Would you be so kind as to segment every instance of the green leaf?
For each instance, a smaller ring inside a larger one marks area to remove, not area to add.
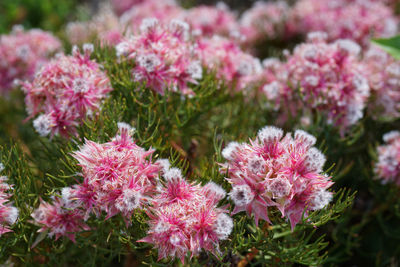
[[[384,39],[373,39],[372,42],[387,52],[395,58],[398,59],[400,59],[400,35],[398,35],[393,37]]]

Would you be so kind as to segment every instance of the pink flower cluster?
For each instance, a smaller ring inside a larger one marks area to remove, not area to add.
[[[69,188],[63,188],[60,198],[59,196],[52,197],[52,204],[49,203],[42,200],[39,206],[31,215],[34,220],[34,223],[41,227],[37,232],[48,232],[48,236],[51,237],[55,236],[55,240],[56,240],[63,236],[67,237],[75,243],[75,233],[85,230],[90,230],[89,226],[86,225],[84,221],[84,210],[78,209],[76,203],[69,198]]]
[[[232,189],[229,194],[235,205],[234,214],[245,210],[249,215],[253,214],[257,225],[259,218],[270,222],[268,215],[268,208],[275,207],[290,221],[292,230],[301,219],[303,212],[307,215],[310,210],[319,210],[326,206],[332,199],[332,195],[327,189],[333,184],[328,176],[322,173],[325,157],[318,149],[312,146],[316,143],[316,138],[304,131],[300,130],[295,131],[294,137],[289,133],[284,137],[284,131],[273,126],[266,126],[258,132],[257,138],[250,141],[250,144],[233,142],[228,144],[221,153],[227,162],[222,164],[221,173],[229,172],[227,180],[232,184]]]
[[[59,40],[49,33],[38,29],[34,29],[26,31],[20,26],[15,26],[9,35],[0,35],[0,94],[11,90],[12,88],[18,80],[30,80],[33,78],[35,71],[48,61],[50,56],[61,48],[61,44]]]
[[[15,223],[18,217],[18,209],[12,205],[9,201],[12,195],[8,191],[12,190],[13,189],[12,185],[10,185],[6,182],[8,177],[4,176],[0,176],[0,236],[8,232],[12,232],[12,230],[8,227]],[[1,162],[0,165],[0,172],[4,171],[4,166]]]
[[[394,119],[400,117],[400,62],[379,48],[373,46],[365,53],[363,62],[366,66],[368,79],[371,90],[372,100],[369,106],[369,108],[373,116],[386,119]]]
[[[119,213],[122,214],[127,223],[136,209],[141,209],[151,198],[156,188],[159,173],[161,168],[159,164],[152,163],[151,157],[155,150],[151,149],[147,151],[134,143],[132,136],[134,129],[124,123],[118,123],[120,134],[115,137],[112,141],[101,144],[87,140],[85,144],[74,155],[82,169],[83,183],[73,186],[71,190],[71,198],[78,202],[80,206],[85,209],[87,218],[90,212],[98,215],[104,210],[107,215],[107,219]]]
[[[100,41],[101,45],[116,45],[122,40],[122,36],[123,28],[120,23],[119,19],[113,12],[110,6],[106,5],[101,6],[99,11],[91,20],[82,22],[78,21],[68,23],[66,29],[66,34],[69,40],[73,44],[81,44],[91,42],[97,38]]]
[[[355,43],[349,40],[338,40],[333,43],[326,43],[325,40],[326,35],[322,33],[309,33],[309,42],[298,45],[294,50],[293,54],[288,56],[287,61],[281,66],[281,70],[277,71],[279,74],[275,81],[265,84],[263,88],[264,92],[273,91],[280,91],[276,94],[285,105],[284,113],[289,114],[293,117],[301,115],[301,112],[316,111],[324,115],[329,123],[339,126],[342,132],[344,131],[363,117],[363,110],[369,95],[369,88],[368,81],[365,77],[365,71],[363,66],[357,58],[361,48]]]
[[[111,0],[111,4],[117,15],[121,15],[125,12],[130,9],[135,5],[145,2],[147,0]]]
[[[197,52],[200,56],[203,65],[209,69],[216,72],[217,78],[222,80],[233,87],[238,91],[245,91],[248,89],[249,85],[257,79],[262,70],[262,67],[259,59],[241,50],[241,49],[233,40],[218,36],[214,36],[211,38],[202,38],[197,41]]]
[[[283,1],[269,2],[258,1],[254,3],[253,7],[245,11],[242,15],[239,22],[240,32],[244,38],[243,42],[246,44],[251,44],[268,39],[276,39],[288,37],[291,33],[291,31],[294,31],[293,26],[290,26],[290,9],[287,3]]]
[[[382,179],[383,183],[393,182],[400,186],[400,131],[391,131],[383,136],[383,139],[386,144],[382,145],[377,148],[378,154],[378,161],[375,166],[375,173],[377,174],[378,178]]]
[[[135,61],[135,66],[132,70],[133,80],[140,82],[145,82],[153,90],[162,95],[167,91],[179,92],[185,95],[194,94],[188,85],[189,83],[196,84],[198,80],[202,78],[202,67],[194,52],[194,43],[189,40],[189,27],[187,23],[173,19],[169,24],[162,24],[157,19],[151,18],[143,20],[140,29],[140,33],[132,36],[120,43],[116,47],[117,54],[122,61],[127,59]]]
[[[237,19],[235,15],[229,8],[229,7],[222,2],[218,2],[216,6],[206,6],[204,5],[192,8],[183,13],[181,20],[182,19],[188,23],[193,31],[193,35],[197,36],[210,37],[214,35],[229,36],[237,31],[238,26]]]
[[[174,19],[179,19],[182,15],[184,11],[174,0],[165,0],[161,1],[157,0],[147,0],[142,2],[135,5],[121,16],[121,23],[128,33],[136,33],[140,30],[140,26],[144,20],[150,18],[154,18],[158,20],[161,24],[166,24],[170,22]]]
[[[163,172],[164,181],[158,186],[158,193],[152,201],[152,206],[148,212],[150,219],[150,228],[147,236],[139,241],[151,243],[158,249],[159,259],[171,256],[180,258],[183,264],[185,257],[188,252],[192,255],[198,255],[201,249],[215,253],[219,253],[219,241],[227,239],[233,228],[233,220],[228,214],[227,207],[217,208],[218,202],[225,197],[226,193],[221,187],[212,182],[202,186],[196,184],[190,183],[183,178],[180,170],[176,168],[171,168],[167,165]]]
[[[363,46],[368,46],[371,37],[388,37],[396,34],[398,21],[391,8],[386,6],[382,1],[360,0],[299,0],[296,4],[293,10],[294,22],[298,27],[298,31],[305,33],[316,31],[323,31],[327,33],[329,41],[333,41],[339,39],[350,39]]]
[[[60,134],[64,136],[68,136],[76,133],[76,126],[80,124],[86,116],[92,116],[100,107],[101,102],[112,89],[108,78],[104,71],[101,70],[101,66],[89,58],[93,50],[93,46],[89,44],[83,45],[84,54],[80,53],[78,48],[74,47],[72,56],[60,55],[45,65],[37,72],[33,81],[23,83],[23,89],[26,95],[25,101],[30,118],[38,116],[33,122],[34,127],[41,136],[54,135]]]

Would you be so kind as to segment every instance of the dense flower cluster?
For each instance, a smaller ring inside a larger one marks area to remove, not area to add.
[[[315,137],[302,130],[295,131],[294,137],[289,133],[283,138],[284,131],[273,126],[267,126],[259,131],[256,140],[250,140],[250,144],[233,142],[228,144],[222,152],[223,157],[228,161],[222,165],[221,172],[228,172],[228,180],[232,185],[232,189],[229,194],[235,205],[234,214],[245,210],[249,215],[254,214],[256,224],[260,218],[269,222],[268,208],[273,207],[278,208],[282,215],[288,218],[293,229],[300,220],[304,210],[306,216],[308,211],[321,209],[331,201],[332,195],[327,189],[333,184],[328,176],[322,173],[325,157],[317,148],[313,147],[316,141]]]
[[[386,118],[394,119],[400,117],[400,62],[382,50],[376,47],[372,47],[365,53],[363,61],[366,66],[368,79],[371,90],[372,100],[369,108],[374,116],[388,119]]]
[[[69,40],[73,44],[81,44],[85,43],[90,42],[97,38],[101,44],[114,45],[118,44],[122,39],[122,35],[123,29],[120,23],[119,19],[113,12],[109,5],[102,5],[98,13],[90,20],[83,22],[71,22],[67,24],[66,30],[66,34]]]
[[[84,212],[80,209],[77,208],[76,203],[69,198],[69,188],[62,189],[61,197],[57,196],[52,197],[52,203],[46,202],[42,200],[39,206],[31,215],[34,220],[34,223],[41,227],[37,232],[48,232],[48,236],[51,237],[55,236],[56,240],[63,236],[68,237],[71,241],[75,242],[75,234],[83,230],[91,230],[84,222]]]
[[[388,7],[380,1],[360,0],[299,0],[295,6],[293,12],[295,23],[298,27],[298,31],[306,33],[314,31],[323,31],[327,33],[329,41],[333,41],[339,39],[350,39],[363,46],[368,46],[371,36],[378,37],[388,37],[396,34],[398,21],[394,15],[392,9]]]
[[[375,167],[375,173],[377,174],[378,178],[382,179],[383,183],[393,182],[400,186],[400,131],[391,131],[383,136],[383,139],[386,144],[378,147],[378,161]]]
[[[174,19],[179,19],[182,15],[184,11],[174,0],[165,0],[161,1],[157,0],[147,0],[142,2],[135,5],[121,16],[121,23],[128,33],[136,33],[140,30],[140,26],[144,19],[151,18],[155,18],[162,24],[166,24],[170,22]]]
[[[9,191],[13,189],[12,185],[10,185],[6,182],[8,177],[4,176],[0,176],[0,236],[8,232],[12,232],[12,230],[8,227],[15,223],[18,217],[18,209],[12,205],[12,203],[8,201],[11,197],[13,195],[7,191]],[[1,162],[0,165],[0,172],[4,171],[4,166]]]
[[[107,219],[119,213],[123,215],[127,223],[135,210],[141,208],[148,202],[155,190],[161,165],[152,163],[151,157],[154,152],[152,149],[147,151],[134,143],[132,136],[134,129],[124,123],[118,123],[120,134],[111,141],[101,144],[87,140],[85,144],[74,155],[82,169],[83,183],[73,186],[70,191],[71,198],[75,200],[86,212],[86,218],[91,213],[98,215],[104,210],[107,214]]]
[[[228,214],[227,207],[217,208],[218,202],[225,197],[226,192],[219,186],[212,182],[202,186],[196,184],[190,183],[183,178],[180,170],[176,168],[170,168],[166,166],[163,171],[163,176],[165,180],[158,186],[158,193],[154,198],[148,214],[150,218],[150,229],[147,236],[138,242],[150,242],[158,249],[159,259],[171,256],[180,258],[183,264],[187,252],[197,256],[202,249],[215,253],[219,252],[218,247],[219,241],[227,239],[233,228],[233,220]]]
[[[224,3],[220,2],[215,6],[202,6],[194,7],[183,13],[183,18],[191,27],[195,36],[206,36],[210,37],[214,35],[230,36],[231,34],[235,34],[238,28],[236,16],[234,14]]]
[[[13,31],[8,35],[0,35],[0,94],[8,91],[15,85],[14,83],[19,80],[30,80],[33,78],[35,71],[48,61],[50,56],[61,48],[61,44],[59,40],[51,34],[38,29],[34,29],[26,31],[20,26],[14,26]]]
[[[355,123],[363,117],[363,110],[369,95],[369,86],[365,75],[363,66],[358,59],[360,48],[357,44],[349,40],[338,40],[333,43],[325,43],[325,34],[319,33],[309,33],[309,42],[298,45],[294,50],[292,55],[289,55],[277,80],[265,85],[264,90],[280,91],[279,97],[286,105],[282,112],[290,112],[294,118],[304,112],[315,110],[325,115],[328,122],[340,127],[342,132]]]
[[[259,59],[241,50],[240,48],[233,40],[218,36],[214,36],[211,38],[202,38],[197,41],[197,52],[200,56],[203,65],[209,69],[215,71],[217,78],[222,80],[227,83],[233,85],[236,90],[241,91],[246,90],[249,84],[255,80],[262,71],[262,67]]]
[[[87,44],[83,46],[84,54],[81,54],[78,48],[74,47],[72,56],[60,55],[45,65],[37,72],[33,81],[23,83],[23,89],[26,95],[25,101],[30,118],[38,116],[33,122],[34,127],[41,136],[54,135],[60,134],[64,136],[68,136],[76,133],[76,126],[79,125],[86,116],[92,116],[100,107],[101,102],[112,89],[108,78],[99,64],[89,58],[93,49],[93,45]]]
[[[140,27],[140,34],[134,35],[120,43],[116,46],[117,54],[122,60],[127,59],[133,59],[135,62],[135,66],[132,71],[133,79],[139,82],[146,82],[147,86],[162,95],[168,90],[175,92],[179,92],[185,95],[194,93],[189,87],[189,83],[197,84],[197,80],[202,79],[202,67],[194,52],[194,43],[189,40],[189,27],[187,23],[173,19],[170,23],[164,24],[160,23],[157,19],[151,18],[143,21]]]
[[[289,21],[290,13],[290,9],[286,2],[283,1],[271,2],[258,1],[254,3],[253,7],[245,11],[242,15],[239,22],[240,24],[240,32],[244,37],[244,43],[251,44],[268,39],[274,39],[288,37],[294,29],[290,25]]]

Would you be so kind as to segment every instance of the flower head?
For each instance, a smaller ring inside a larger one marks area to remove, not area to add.
[[[14,224],[17,220],[19,212],[17,208],[13,206],[12,202],[9,201],[12,195],[9,191],[13,189],[13,186],[7,183],[7,176],[0,176],[0,236],[5,233],[13,231],[9,227]],[[0,172],[4,171],[4,165],[0,162]]]
[[[83,46],[83,55],[75,47],[72,56],[60,55],[45,65],[37,72],[33,81],[23,83],[23,89],[26,95],[25,101],[30,118],[38,116],[34,121],[33,125],[40,135],[45,136],[49,134],[53,135],[60,134],[64,136],[75,134],[77,125],[81,124],[83,120],[86,116],[90,116],[99,109],[102,101],[112,89],[108,78],[95,61],[90,60],[90,55],[94,49],[92,45],[87,44]]]
[[[287,217],[290,221],[292,228],[300,221],[304,210],[306,214],[311,210],[321,209],[331,201],[331,193],[326,190],[332,185],[329,177],[321,173],[325,158],[319,150],[313,146],[316,140],[313,136],[301,130],[295,131],[294,136],[287,134],[284,138],[282,129],[272,126],[267,126],[259,131],[256,139],[250,141],[250,144],[244,143],[236,145],[233,153],[225,154],[227,162],[222,165],[221,172],[228,172],[228,180],[233,187],[229,195],[235,205],[234,213],[246,210],[249,215],[253,214],[257,223],[260,218],[269,222],[268,209],[274,207],[278,208],[282,215]]]
[[[391,182],[395,183],[400,186],[400,131],[391,131],[383,136],[383,139],[386,144],[382,145],[377,148],[378,154],[378,161],[375,166],[375,172],[378,178],[382,180],[382,183],[386,183]]]

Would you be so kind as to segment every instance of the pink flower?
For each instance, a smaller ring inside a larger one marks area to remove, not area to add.
[[[130,9],[125,12],[121,17],[121,21],[123,28],[127,30],[128,34],[131,33],[135,34],[139,31],[143,20],[150,18],[154,18],[158,20],[162,24],[167,24],[174,19],[178,19],[183,15],[185,11],[177,4],[175,0],[165,0],[161,1],[157,0],[146,0],[142,2],[135,5]]]
[[[269,39],[277,39],[287,37],[291,34],[288,22],[290,15],[290,9],[286,2],[283,1],[271,2],[256,1],[252,7],[244,12],[241,17],[239,22],[240,24],[240,32],[244,38],[243,42],[246,44],[252,44]]]
[[[85,230],[91,230],[84,222],[84,212],[80,209],[78,207],[75,202],[70,199],[70,192],[69,188],[65,188],[62,193],[62,197],[53,197],[51,204],[42,200],[39,206],[31,215],[35,223],[41,227],[37,232],[43,232],[48,231],[48,236],[51,237],[55,236],[56,240],[63,236],[67,237],[75,243],[75,233]]]
[[[182,15],[182,19],[190,25],[194,35],[199,36],[204,36],[211,37],[216,34],[218,35],[229,36],[236,31],[238,31],[238,27],[236,17],[233,12],[228,9],[230,8],[223,3],[224,2],[220,2],[215,6],[205,6],[205,5],[194,7],[190,9]]]
[[[12,204],[9,200],[12,196],[12,194],[8,192],[13,189],[13,186],[8,184],[6,176],[0,176],[0,236],[8,232],[13,232],[9,227],[14,224],[17,220],[18,216],[18,209],[12,205]],[[4,165],[0,162],[0,172],[4,171]]]
[[[190,183],[183,178],[180,170],[176,168],[172,168],[163,170],[163,176],[166,181],[162,181],[158,189],[158,194],[154,196],[151,207],[148,214],[151,219],[149,223],[150,229],[147,236],[137,242],[147,242],[152,244],[158,249],[159,259],[166,258],[170,256],[179,258],[184,263],[185,256],[189,251],[192,255],[198,255],[202,249],[214,253],[218,253],[218,247],[219,241],[227,239],[233,228],[233,220],[228,216],[226,207],[217,208],[218,202],[225,197],[225,191],[216,184],[211,182],[204,186],[196,184]]]
[[[194,94],[189,87],[189,83],[196,84],[198,80],[202,78],[202,68],[200,63],[194,54],[194,43],[189,40],[189,27],[187,23],[180,21],[174,20],[167,24],[162,24],[156,19],[145,19],[140,26],[140,33],[132,36],[120,43],[116,46],[117,54],[122,60],[130,59],[135,61],[135,66],[132,70],[133,79],[139,82],[146,82],[147,86],[156,92],[163,95],[167,89],[175,92],[179,92],[185,95]]]
[[[120,15],[134,6],[142,3],[146,1],[147,0],[112,0],[111,3],[113,8],[118,15]]]
[[[118,17],[114,14],[109,5],[102,5],[97,13],[91,20],[83,22],[80,21],[76,22],[71,22],[67,24],[66,30],[66,34],[69,40],[73,44],[81,44],[93,41],[94,38],[96,38],[100,41],[101,45],[115,45],[121,42],[123,34],[123,28],[120,22]]]
[[[365,53],[363,62],[366,66],[367,72],[367,76],[371,90],[372,100],[368,107],[370,110],[373,116],[385,119],[397,119],[400,115],[400,62],[382,50],[377,47],[373,46]]]
[[[155,191],[158,180],[158,175],[162,165],[156,163],[152,163],[151,157],[155,150],[151,149],[147,151],[134,143],[132,136],[134,129],[124,123],[119,123],[119,133],[112,141],[101,144],[87,140],[80,150],[72,154],[78,161],[82,169],[83,183],[72,187],[71,192],[72,197],[86,212],[85,218],[92,213],[98,215],[104,210],[107,214],[107,219],[119,213],[121,213],[128,225],[131,217],[135,210],[140,209],[147,205]]]
[[[0,35],[0,93],[5,93],[10,90],[19,80],[32,80],[34,76],[35,71],[45,64],[53,53],[60,50],[61,44],[59,40],[49,33],[38,29],[34,29],[26,31],[20,26],[14,26],[13,31],[8,35]]]
[[[394,15],[392,9],[384,5],[381,1],[359,0],[301,0],[296,3],[293,12],[295,22],[298,26],[298,31],[305,33],[316,31],[322,31],[327,33],[329,41],[334,41],[338,39],[349,39],[354,41],[364,47],[369,45],[371,37],[388,37],[396,34],[398,20]]]
[[[378,154],[378,161],[375,166],[375,172],[382,181],[382,183],[389,183],[393,182],[400,186],[400,131],[391,131],[383,136],[383,139],[386,144],[382,145],[377,148]]]
[[[305,217],[309,211],[321,209],[329,203],[332,197],[327,190],[332,184],[329,177],[322,173],[322,169],[325,162],[325,157],[317,148],[313,147],[316,141],[315,137],[301,130],[295,130],[294,137],[289,133],[284,137],[283,130],[272,126],[266,126],[258,132],[257,138],[247,143],[230,143],[222,152],[223,157],[227,159],[226,163],[222,164],[221,172],[230,175],[227,179],[232,185],[232,189],[229,195],[235,205],[233,213],[244,211],[249,215],[254,215],[256,225],[260,218],[269,222],[268,209],[275,207],[290,221],[292,229],[300,222],[303,211],[305,211]]]
[[[218,36],[214,36],[211,38],[202,38],[197,41],[197,53],[199,53],[203,66],[211,70],[216,72],[217,78],[221,79],[229,85],[234,87],[233,90],[238,91],[249,92],[253,82],[257,79],[262,69],[260,61],[251,55],[242,51],[238,45],[232,40]]]
[[[72,135],[76,133],[76,126],[80,125],[86,116],[91,116],[99,110],[101,102],[112,89],[108,78],[97,63],[89,58],[93,49],[93,45],[87,44],[83,46],[84,54],[81,54],[75,46],[72,56],[60,55],[45,65],[36,73],[35,78],[32,82],[23,82],[23,89],[26,94],[25,101],[29,115],[29,119],[39,115],[34,121],[33,124],[38,133],[43,136],[50,134],[53,136],[59,134],[66,136]]]
[[[339,127],[342,133],[363,117],[363,110],[369,95],[369,86],[365,74],[364,66],[358,59],[360,48],[357,44],[349,40],[339,40],[333,43],[327,43],[323,40],[327,37],[322,33],[309,33],[309,42],[296,46],[292,55],[288,56],[287,61],[271,72],[268,72],[267,83],[262,87],[267,96],[271,101],[276,96],[276,102],[285,104],[281,113],[287,117],[301,117],[315,110],[327,118],[327,122]]]

